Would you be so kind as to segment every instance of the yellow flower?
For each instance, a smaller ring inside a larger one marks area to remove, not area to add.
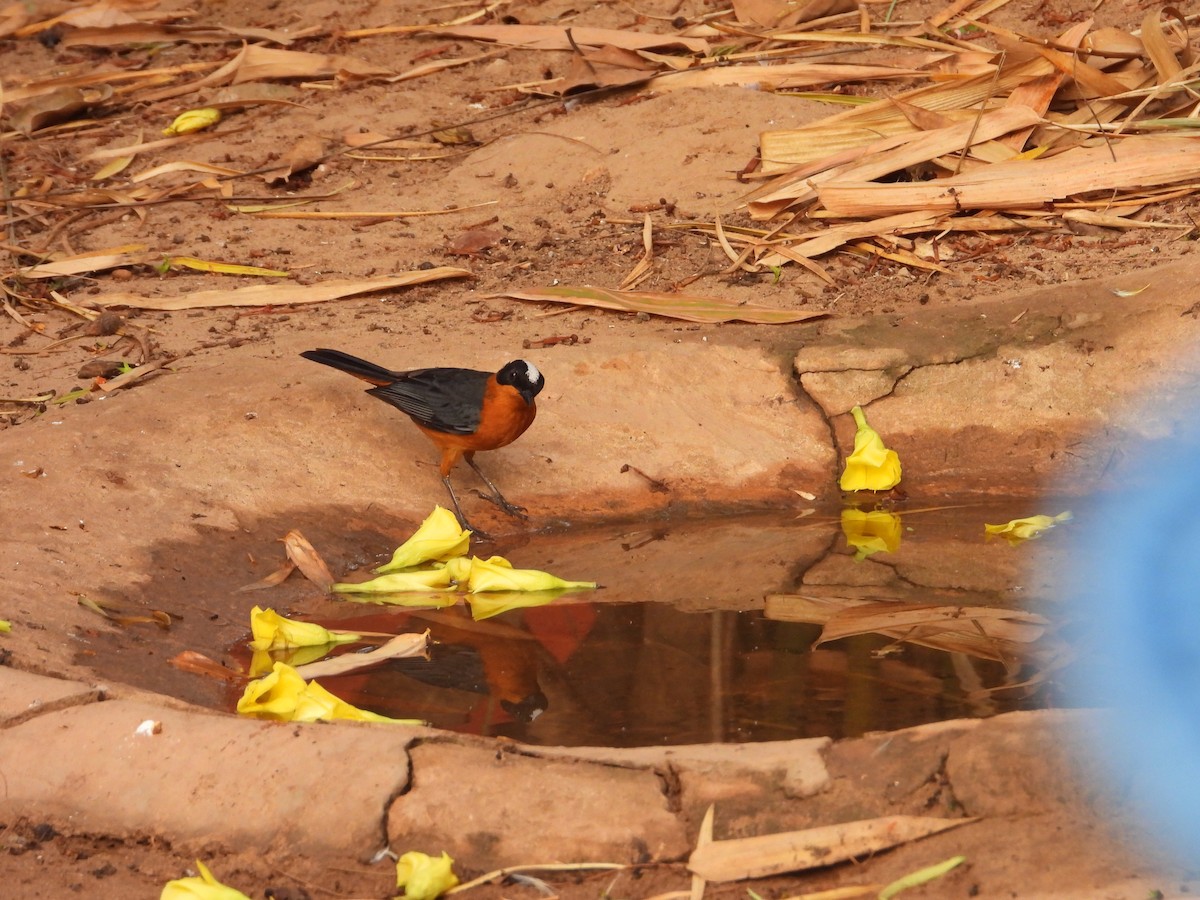
[[[397,720],[355,707],[339,699],[315,682],[308,682],[293,668],[281,662],[276,662],[270,674],[249,683],[237,705],[237,712],[253,717],[281,721],[311,722],[321,720],[347,719],[377,722],[402,722],[408,724],[420,724],[419,720]]]
[[[11,623],[4,620],[0,620],[0,633],[6,633],[11,632]]]
[[[397,606],[418,609],[440,609],[457,605],[460,596],[452,592],[431,592],[425,591],[411,592],[386,593],[345,594],[340,598],[353,602]]]
[[[857,426],[853,451],[847,459],[839,484],[843,491],[870,490],[879,491],[894,488],[901,481],[901,465],[897,453],[885,446],[881,437],[869,426],[861,407],[855,406],[851,411]]]
[[[565,589],[595,589],[596,582],[567,581],[545,572],[529,569],[514,569],[504,557],[494,556],[485,561],[476,557],[472,558],[470,574],[467,584],[468,590],[473,593],[488,591],[539,591]]]
[[[485,594],[476,594],[467,598],[473,620],[480,621],[495,616],[507,611],[546,605],[564,594],[565,590],[517,591],[492,592]]]
[[[408,540],[396,550],[390,562],[376,569],[376,574],[384,574],[416,566],[428,561],[443,561],[465,554],[468,549],[471,532],[462,529],[455,515],[439,505]]]
[[[424,592],[441,590],[451,586],[450,572],[445,568],[413,571],[391,572],[362,583],[337,583],[332,586],[332,591],[339,593],[398,593],[418,591]]]
[[[343,632],[331,632],[318,624],[293,621],[281,616],[272,609],[263,610],[256,605],[251,611],[251,625],[253,636],[250,647],[255,650],[280,650],[306,646],[329,645],[360,640],[360,635]]]
[[[397,863],[397,888],[405,888],[404,897],[408,900],[433,900],[459,883],[459,879],[452,870],[453,860],[445,851],[436,859],[424,853],[411,851],[402,855]]]
[[[1066,511],[1055,516],[1039,515],[1013,520],[1001,525],[995,525],[985,524],[985,532],[989,534],[1000,535],[1011,543],[1018,543],[1039,537],[1043,532],[1052,528],[1059,523],[1069,521],[1072,517],[1071,511]]]
[[[221,120],[221,112],[214,108],[200,108],[187,111],[179,115],[162,133],[166,136],[182,135],[200,130],[216,124]]]
[[[841,527],[849,545],[856,550],[855,557],[856,561],[860,561],[877,552],[895,552],[900,546],[902,534],[901,518],[897,515],[883,510],[864,511],[856,509],[844,509],[841,514]]]
[[[464,583],[469,579],[471,568],[471,560],[465,556],[459,556],[448,560],[444,563],[444,568],[453,584]]]
[[[164,886],[159,900],[251,900],[245,894],[219,882],[204,864],[197,860],[195,865],[200,875],[170,881]]]

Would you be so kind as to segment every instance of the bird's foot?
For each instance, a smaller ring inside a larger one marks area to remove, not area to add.
[[[478,497],[492,503],[499,508],[512,517],[527,521],[529,518],[524,507],[511,503],[498,493],[493,494],[489,494],[479,490],[473,491]]]

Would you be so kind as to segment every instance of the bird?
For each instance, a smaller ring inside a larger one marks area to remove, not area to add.
[[[535,398],[544,386],[544,376],[532,362],[517,358],[493,373],[465,368],[441,367],[394,371],[338,350],[321,348],[300,353],[302,357],[347,373],[374,385],[366,392],[404,412],[441,452],[439,471],[448,492],[460,525],[482,537],[486,535],[468,524],[450,479],[450,472],[461,458],[468,464],[493,493],[489,499],[511,516],[525,518],[524,509],[509,502],[473,461],[475,453],[504,447],[520,437],[534,421],[537,412]]]

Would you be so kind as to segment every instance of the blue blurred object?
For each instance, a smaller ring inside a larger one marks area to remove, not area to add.
[[[1145,447],[1121,478],[1124,490],[1093,503],[1082,512],[1070,588],[1073,618],[1084,623],[1088,633],[1080,646],[1081,660],[1072,669],[1070,688],[1079,705],[1112,708],[1114,715],[1101,717],[1096,732],[1089,732],[1097,758],[1117,785],[1130,789],[1129,803],[1188,865],[1200,862],[1200,641],[1200,435],[1193,428],[1181,436]]]

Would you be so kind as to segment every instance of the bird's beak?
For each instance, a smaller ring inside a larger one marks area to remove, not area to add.
[[[531,405],[534,400],[534,396],[533,392],[527,389],[519,390],[520,394],[525,401],[527,405]]]

